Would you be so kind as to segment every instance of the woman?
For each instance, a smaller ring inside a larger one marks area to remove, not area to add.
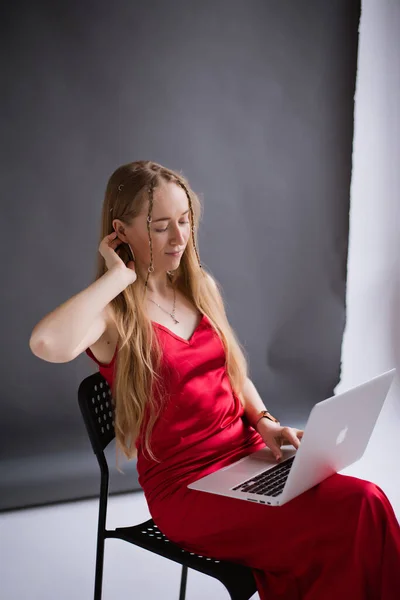
[[[94,283],[46,316],[34,329],[30,343],[33,353],[50,362],[68,362],[86,350],[110,385],[116,405],[115,429],[118,446],[130,459],[136,455],[139,479],[155,522],[168,537],[186,549],[207,556],[243,563],[253,569],[261,599],[354,600],[393,600],[400,595],[400,529],[392,508],[383,491],[371,482],[336,474],[282,507],[270,507],[188,489],[188,484],[267,445],[279,461],[283,442],[298,448],[303,431],[282,425],[269,414],[248,375],[245,357],[227,320],[221,295],[213,278],[201,267],[195,235],[200,216],[200,202],[183,176],[152,162],[140,161],[118,167],[108,182],[103,208],[98,273]]]

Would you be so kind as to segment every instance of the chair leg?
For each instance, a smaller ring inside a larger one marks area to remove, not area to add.
[[[187,581],[188,567],[184,565],[182,565],[182,571],[180,589],[179,600],[185,600],[186,594],[186,587]]]
[[[106,517],[107,513],[108,491],[109,474],[106,460],[103,453],[102,456],[97,455],[101,471],[100,493],[98,519],[97,538],[96,561],[94,600],[101,600],[102,592],[103,571],[104,557],[104,551],[106,532]]]
[[[104,557],[104,546],[105,542],[104,538],[98,540],[96,556],[95,579],[94,600],[101,600],[102,594],[103,571]]]

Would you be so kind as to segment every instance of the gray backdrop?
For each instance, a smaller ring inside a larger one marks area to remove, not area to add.
[[[2,137],[2,306],[3,358],[1,362],[2,408],[0,479],[1,509],[97,494],[97,468],[77,407],[77,389],[80,381],[97,367],[84,355],[69,364],[50,364],[36,358],[27,346],[33,326],[47,313],[92,282],[94,276],[102,199],[107,178],[120,163],[149,158],[184,172],[204,200],[205,212],[200,232],[201,260],[222,284],[229,318],[248,353],[252,378],[269,408],[287,424],[303,426],[314,403],[332,394],[340,373],[340,350],[345,318],[345,289],[353,118],[359,10],[359,1],[290,0],[108,2],[86,0],[78,3],[16,2],[2,10],[2,43],[3,81],[7,83],[0,113]],[[125,476],[113,473],[112,490],[134,489],[137,485],[132,462]]]

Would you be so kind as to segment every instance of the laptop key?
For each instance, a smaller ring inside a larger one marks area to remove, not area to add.
[[[266,490],[284,484],[287,478],[294,459],[294,456],[291,459],[273,467],[267,471],[259,474],[251,479],[244,482],[231,489],[240,491],[266,495]]]

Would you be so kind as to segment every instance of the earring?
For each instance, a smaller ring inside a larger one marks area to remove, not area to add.
[[[132,259],[135,263],[136,258],[135,260],[135,256],[131,247],[129,243],[128,244],[128,245],[130,249],[132,257]]]

